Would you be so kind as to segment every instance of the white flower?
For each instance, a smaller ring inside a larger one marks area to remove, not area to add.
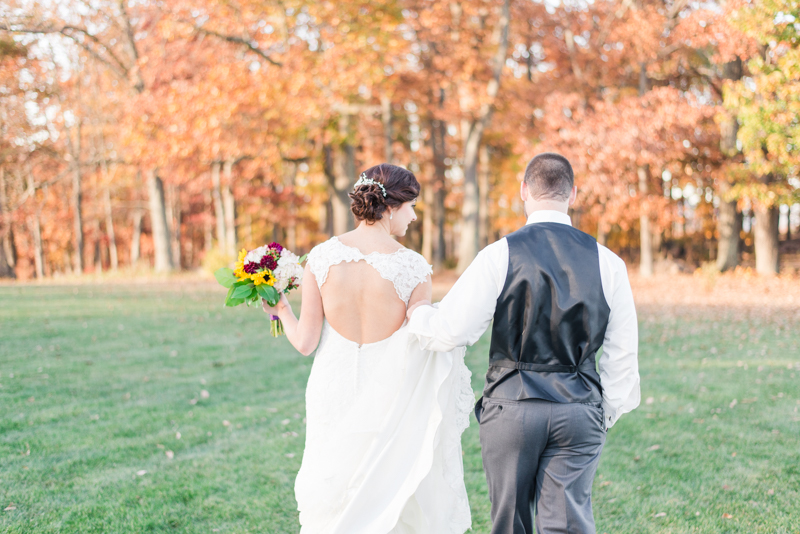
[[[278,266],[273,273],[276,277],[276,281],[273,287],[280,292],[284,292],[291,282],[294,277],[295,284],[299,285],[302,279],[303,272],[303,268],[299,263],[299,256],[284,248],[278,261]]]
[[[251,262],[256,264],[260,263],[262,259],[267,253],[268,249],[266,245],[257,248],[249,252],[245,257],[244,263],[246,264]]]

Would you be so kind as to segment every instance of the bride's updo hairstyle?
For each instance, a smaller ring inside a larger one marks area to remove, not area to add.
[[[407,202],[412,201],[418,197],[420,190],[420,185],[413,173],[404,168],[386,163],[382,163],[368,169],[362,173],[360,181],[373,181],[377,183],[366,183],[357,185],[349,195],[352,201],[351,210],[358,221],[366,221],[369,225],[381,219],[389,207],[396,208]]]

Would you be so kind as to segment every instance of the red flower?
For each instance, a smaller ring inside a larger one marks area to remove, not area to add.
[[[271,254],[267,254],[262,257],[260,264],[261,267],[264,267],[273,272],[277,267],[277,262]]]
[[[277,242],[273,242],[268,245],[268,248],[274,250],[279,254],[281,253],[284,247],[278,243]]]

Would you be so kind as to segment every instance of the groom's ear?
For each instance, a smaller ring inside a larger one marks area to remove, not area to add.
[[[523,202],[527,202],[529,195],[529,191],[527,186],[527,182],[523,179],[521,182],[520,191],[520,195]]]
[[[577,195],[577,186],[573,186],[569,197],[568,204],[570,206],[571,206],[575,203]]]

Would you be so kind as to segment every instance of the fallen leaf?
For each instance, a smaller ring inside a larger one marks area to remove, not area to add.
[[[734,517],[731,514],[727,513],[723,513],[722,517],[726,519],[730,519]]]
[[[174,458],[174,454],[173,451],[169,450],[168,449],[165,453],[167,458],[171,460],[172,459]]]
[[[296,455],[293,453],[287,453],[285,456],[288,458],[292,458]]]
[[[201,398],[206,399],[210,398],[210,394],[206,389],[202,390],[200,394]]]
[[[638,455],[633,458],[634,461],[640,461],[641,457]]]
[[[271,408],[267,408],[267,411],[271,413],[277,413],[278,409],[273,407],[269,407]]]
[[[604,487],[609,486],[613,483],[610,481],[605,481],[600,484],[600,487]]]
[[[226,427],[230,426],[230,422],[227,420],[223,420],[222,424]]]
[[[7,506],[4,510],[5,511],[11,511],[16,510],[16,506],[12,503],[11,504]]]
[[[738,403],[737,399],[733,399],[729,404],[729,408],[731,409],[735,407]]]
[[[769,489],[767,492],[767,494],[771,496],[771,495],[775,495],[773,494],[775,493],[773,489]]]
[[[281,421],[281,424],[284,425],[288,425],[290,423],[290,419],[285,419]]]
[[[734,457],[738,456],[737,455],[737,453],[736,452],[732,452],[731,456]]]
[[[645,402],[648,405],[653,404],[655,399],[653,398],[655,397],[648,397]]]
[[[645,450],[650,451],[655,451],[660,449],[660,445],[659,444],[655,444]]]
[[[667,514],[665,512],[661,512],[654,515],[655,518],[665,517]]]
[[[180,432],[176,432],[176,439],[180,440],[181,438],[181,434]]]
[[[732,490],[732,489],[729,485],[725,484],[722,488],[723,490],[728,491]]]
[[[192,405],[196,405],[198,401],[195,397],[188,402]]]
[[[141,471],[137,471],[136,474],[138,476],[143,476],[148,473],[147,472],[146,470],[139,470]]]

